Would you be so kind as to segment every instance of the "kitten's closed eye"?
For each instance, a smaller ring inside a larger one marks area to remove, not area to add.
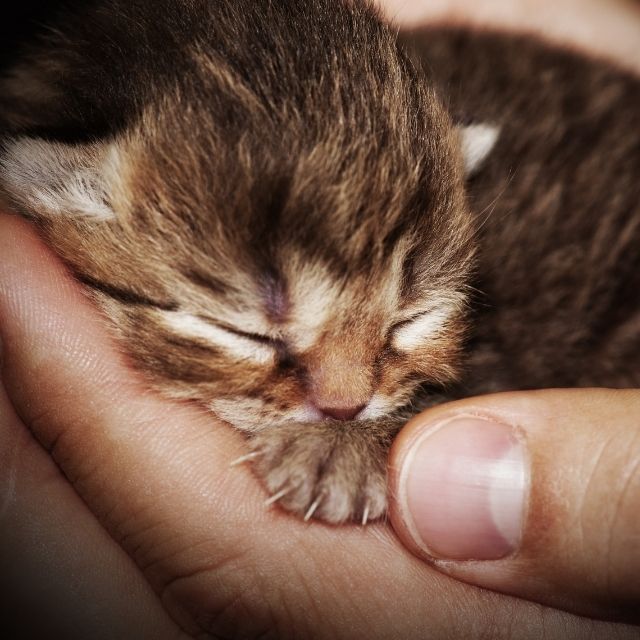
[[[194,339],[204,343],[214,348],[222,349],[231,356],[240,360],[244,359],[259,363],[266,364],[273,362],[276,355],[277,342],[267,336],[244,331],[223,325],[213,319],[209,319],[190,313],[182,311],[165,311],[159,313],[159,318],[164,325],[182,337]]]
[[[416,313],[409,318],[401,321],[392,326],[389,333],[391,346],[400,351],[409,351],[419,346],[428,340],[436,337],[445,332],[449,324],[460,312],[462,300],[456,303],[452,302],[438,305],[428,310]]]

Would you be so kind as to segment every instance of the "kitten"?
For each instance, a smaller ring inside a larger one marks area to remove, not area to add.
[[[290,511],[331,522],[378,519],[386,509],[385,466],[389,445],[410,412],[443,399],[489,390],[563,384],[638,384],[637,302],[621,302],[637,286],[638,196],[638,119],[628,101],[639,94],[636,80],[604,65],[507,38],[450,33],[420,34],[418,64],[366,1],[315,0],[206,2],[100,0],[63,15],[56,28],[15,65],[0,86],[2,133],[0,191],[16,211],[30,218],[104,311],[125,351],[155,386],[174,398],[196,400],[250,436],[250,459],[274,500]],[[577,97],[564,69],[582,69]],[[596,205],[602,213],[596,221],[585,219]],[[544,108],[544,89],[556,110]]]

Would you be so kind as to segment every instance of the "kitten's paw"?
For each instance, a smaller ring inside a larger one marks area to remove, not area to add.
[[[252,451],[251,460],[255,469],[264,482],[271,496],[267,503],[275,503],[307,519],[312,517],[332,523],[342,523],[347,521],[368,522],[384,515],[387,504],[386,464],[389,447],[398,427],[384,422],[373,421],[369,422],[328,422],[309,424],[284,424],[254,435],[251,441]]]

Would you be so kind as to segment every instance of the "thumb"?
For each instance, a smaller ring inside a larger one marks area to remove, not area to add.
[[[413,418],[397,439],[391,454],[391,518],[398,535],[408,547],[447,574],[467,582],[594,617],[640,622],[640,390],[572,389],[509,393],[473,398],[431,409]]]

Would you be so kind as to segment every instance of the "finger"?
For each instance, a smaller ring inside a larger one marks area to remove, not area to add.
[[[70,640],[129,638],[175,640],[184,636],[162,608],[148,585],[130,559],[109,537],[16,415],[1,384],[0,387],[0,545],[0,608],[3,612],[3,629],[13,638],[63,638]]]
[[[264,495],[246,468],[228,466],[245,451],[237,434],[191,406],[175,405],[139,390],[144,385],[130,372],[112,345],[100,319],[58,262],[43,248],[29,228],[17,219],[0,215],[0,328],[5,348],[4,368],[8,390],[23,419],[56,459],[60,467],[92,511],[138,565],[173,618],[189,633],[239,637],[257,636],[321,638],[470,638],[538,638],[543,631],[546,638],[634,638],[637,631],[627,626],[598,623],[464,585],[437,572],[403,550],[384,526],[335,528],[305,524],[274,509],[264,510]]]
[[[432,409],[413,419],[396,441],[391,459],[393,492],[397,499],[392,508],[392,520],[399,535],[411,549],[450,575],[486,587],[593,616],[640,621],[640,392],[590,389],[509,393],[470,399]]]

